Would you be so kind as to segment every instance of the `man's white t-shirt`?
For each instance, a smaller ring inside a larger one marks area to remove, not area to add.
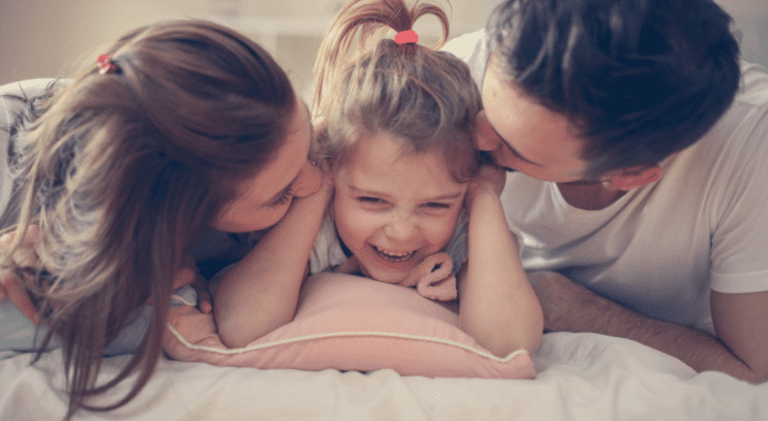
[[[536,180],[519,173],[509,173],[502,198],[508,223],[521,231],[524,239],[523,263],[526,270],[557,270],[579,283],[651,317],[714,332],[709,303],[710,290],[726,293],[748,293],[768,290],[768,72],[760,66],[744,63],[741,87],[731,108],[705,136],[692,146],[662,161],[663,177],[658,181],[631,191],[605,209],[589,211],[572,207],[566,202],[555,183]],[[487,60],[483,35],[481,31],[457,38],[444,47],[471,65],[474,80],[480,84]]]

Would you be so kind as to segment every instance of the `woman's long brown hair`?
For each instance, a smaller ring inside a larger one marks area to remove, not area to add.
[[[234,198],[236,183],[257,173],[277,152],[296,98],[287,76],[266,51],[253,42],[225,27],[202,21],[186,20],[156,24],[130,32],[106,51],[119,70],[101,75],[95,60],[74,83],[53,94],[44,113],[18,141],[17,149],[23,156],[19,177],[24,180],[17,232],[25,233],[30,224],[39,224],[41,236],[40,258],[45,268],[45,277],[37,270],[29,290],[40,303],[50,329],[40,349],[44,349],[55,334],[64,341],[65,370],[70,396],[67,419],[80,409],[110,411],[132,400],[150,379],[159,357],[174,275],[195,234],[212,223],[224,205]],[[114,378],[96,383],[104,349],[152,297],[151,323],[139,348]],[[127,394],[104,406],[89,405],[89,398],[111,389],[135,372],[139,373]],[[2,259],[7,263],[12,250]],[[15,249],[23,236],[18,234]]]

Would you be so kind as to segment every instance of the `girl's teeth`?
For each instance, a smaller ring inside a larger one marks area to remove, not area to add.
[[[385,251],[374,246],[375,251],[383,257],[392,260],[406,260],[407,257],[409,257],[415,253],[415,251],[407,252],[391,252]]]
[[[382,250],[382,254],[383,253],[390,256],[397,257],[401,257],[411,253],[410,252],[396,253],[391,252],[387,252]]]

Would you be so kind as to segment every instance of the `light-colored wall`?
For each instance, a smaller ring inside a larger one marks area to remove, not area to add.
[[[177,17],[215,18],[236,28],[277,51],[278,61],[284,66],[302,94],[306,95],[310,88],[310,70],[323,28],[345,0],[0,0],[0,84],[28,78],[69,75],[83,64],[94,61],[99,54],[99,48],[132,28],[162,19]],[[768,0],[718,0],[732,16],[743,33],[743,54],[745,58],[768,65]],[[482,27],[489,12],[499,0],[451,0],[451,34],[455,35]],[[296,32],[303,35],[270,37],[270,28],[277,32]],[[226,12],[239,9],[240,17],[228,18]],[[261,20],[248,20],[248,16],[262,16]]]
[[[768,68],[768,0],[714,0],[719,4],[734,18],[736,29],[739,29],[743,34],[741,47],[742,53],[742,57],[746,60],[761,63]]]
[[[286,69],[301,93],[309,92],[311,68],[317,48],[327,24],[343,4],[344,0],[69,0],[0,0],[0,84],[28,78],[66,76],[71,74],[85,63],[95,61],[102,47],[133,28],[163,19],[185,17],[213,19],[237,29],[277,50],[277,59]],[[453,0],[450,14],[453,35],[482,27],[487,15],[495,0]],[[296,36],[269,36],[270,31],[283,32],[298,32]],[[233,17],[227,13],[236,9],[240,15]],[[261,17],[254,22],[253,16]]]
[[[99,46],[107,43],[130,29],[155,20],[160,16],[183,8],[198,14],[204,7],[206,0],[165,0],[161,1],[145,0],[96,0],[92,1],[76,0],[0,0],[0,83],[27,78],[40,77],[63,76],[78,68],[82,60],[96,60],[85,53],[96,54]]]

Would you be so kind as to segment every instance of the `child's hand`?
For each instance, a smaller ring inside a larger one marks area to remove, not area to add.
[[[499,167],[488,164],[482,164],[477,174],[471,181],[468,188],[465,201],[469,207],[472,204],[477,196],[481,193],[487,193],[499,197],[503,190],[506,179],[506,171]]]
[[[0,267],[0,301],[9,298],[18,309],[35,324],[38,325],[43,321],[38,314],[37,309],[33,303],[23,283],[28,279],[19,279],[15,271],[8,267]],[[36,249],[36,245],[40,242],[39,233],[39,227],[36,225],[30,225],[23,240],[11,257],[12,262],[17,266],[23,267],[36,268],[40,266],[39,258]],[[9,249],[15,238],[15,232],[11,232],[0,237],[0,257]]]

